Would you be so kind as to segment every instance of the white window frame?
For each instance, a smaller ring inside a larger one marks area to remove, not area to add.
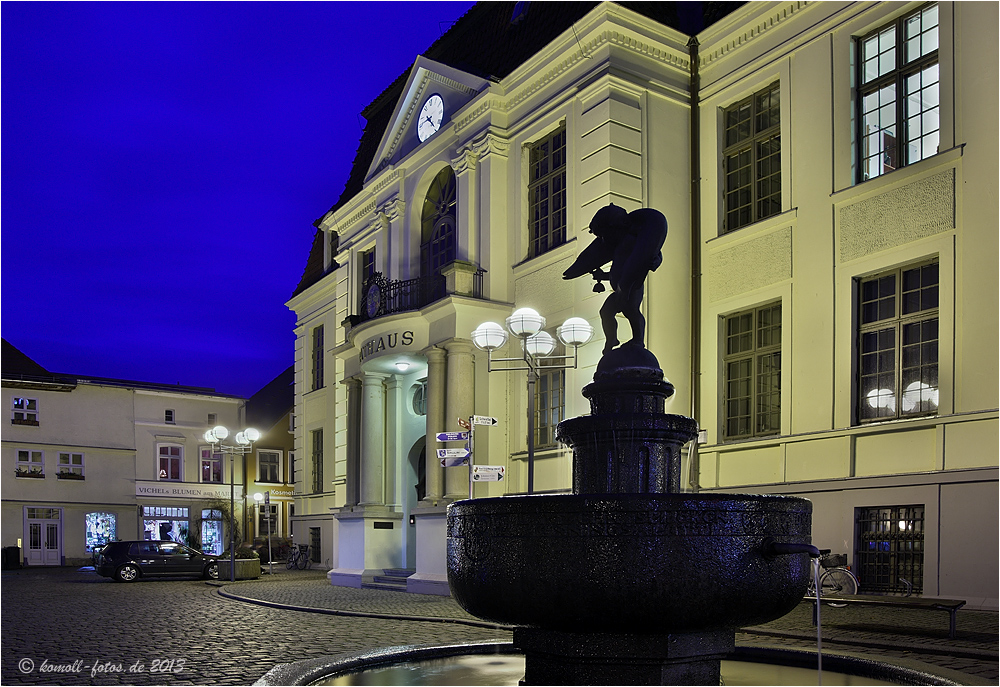
[[[213,452],[212,447],[207,445],[203,445],[199,447],[199,482],[207,484],[225,484],[223,454]],[[217,462],[219,463],[220,468],[219,472],[220,478],[218,481],[210,480],[206,480],[204,476],[204,468],[206,462]]]
[[[282,483],[282,451],[273,449],[263,449],[257,451],[257,482],[269,484],[278,484]],[[277,458],[276,480],[264,480],[261,472],[262,462],[261,458],[262,454],[274,454]]]
[[[67,451],[63,452],[58,452],[57,474],[66,474],[77,475],[82,479],[85,475],[85,453],[80,453]],[[75,457],[79,459],[79,463],[74,461]]]
[[[38,399],[19,396],[12,397],[12,424],[30,425],[34,426],[39,424],[38,419]]]
[[[176,424],[176,413],[174,409],[164,409],[164,422],[167,424]]]
[[[177,482],[184,481],[184,446],[176,443],[158,443],[156,453],[156,463],[155,468],[158,481],[166,481]],[[168,476],[160,476],[160,471],[161,461],[164,457],[171,458],[170,456],[164,456],[161,451],[165,448],[178,448],[179,473],[179,477],[175,479]]]
[[[16,458],[16,475],[21,472],[36,473],[44,475],[44,451],[39,451],[31,449],[17,449]],[[38,457],[37,461],[32,459]]]

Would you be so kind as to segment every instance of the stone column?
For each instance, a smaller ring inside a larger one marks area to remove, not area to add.
[[[392,374],[385,383],[387,392],[385,414],[386,418],[385,447],[385,461],[386,469],[384,483],[384,503],[388,506],[392,506],[401,502],[400,496],[397,485],[401,466],[405,461],[405,449],[400,442],[401,432],[401,412],[405,395],[404,380],[401,375]]]
[[[426,474],[426,492],[424,501],[430,504],[440,500],[444,495],[444,470],[440,465],[436,456],[436,449],[439,445],[436,439],[436,434],[445,430],[445,415],[446,377],[445,373],[446,361],[446,351],[437,347],[432,347],[423,352],[428,360],[425,466]]]
[[[385,392],[384,383],[385,375],[365,372],[362,381],[361,406],[361,436],[360,505],[384,505],[384,495],[385,429]]]
[[[362,425],[361,380],[356,378],[349,378],[341,381],[347,388],[347,395],[346,448],[347,455],[345,477],[345,506],[353,506],[358,504],[360,491],[360,458],[361,454],[360,431]]]
[[[469,340],[455,340],[444,344],[447,351],[447,395],[445,417],[448,431],[457,426],[458,417],[467,419],[474,413],[474,364],[473,345]],[[445,497],[454,500],[469,498],[469,473],[466,467],[445,468]]]

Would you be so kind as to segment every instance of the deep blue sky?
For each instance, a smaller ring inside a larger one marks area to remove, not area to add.
[[[293,362],[294,315],[284,306],[301,276],[315,230],[312,223],[340,198],[361,134],[361,111],[471,6],[472,2],[62,3],[4,1],[0,7],[2,50],[2,200],[0,204],[2,277],[1,335],[52,372],[212,387],[221,392],[250,396]]]

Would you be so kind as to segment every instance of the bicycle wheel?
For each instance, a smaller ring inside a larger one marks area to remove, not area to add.
[[[848,570],[841,568],[834,568],[825,572],[821,578],[821,596],[853,595],[857,593],[858,589],[856,578]],[[833,607],[843,607],[845,604],[828,603]]]
[[[308,556],[304,552],[300,552],[297,558],[297,565],[298,569],[305,569],[308,565]]]
[[[296,565],[296,555],[289,554],[287,558],[286,565],[287,570],[293,569]]]

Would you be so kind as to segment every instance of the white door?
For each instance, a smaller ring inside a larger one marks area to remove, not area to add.
[[[61,509],[35,508],[28,508],[26,523],[27,542],[26,561],[28,565],[45,566],[57,566],[62,565]]]

